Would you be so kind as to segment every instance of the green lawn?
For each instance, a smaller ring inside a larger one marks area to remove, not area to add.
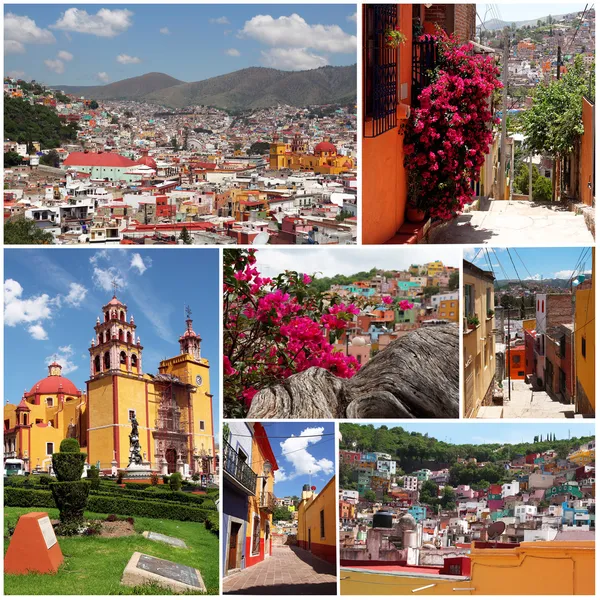
[[[203,523],[184,522],[135,517],[136,535],[122,538],[101,538],[97,537],[59,538],[59,543],[65,560],[56,575],[29,574],[25,575],[4,575],[4,594],[32,595],[36,594],[51,595],[132,594],[173,594],[168,590],[151,585],[132,588],[120,585],[121,575],[133,552],[137,551],[200,569],[208,594],[218,594],[219,584],[219,545],[218,536],[206,530]],[[51,519],[58,518],[58,509],[4,507],[4,553],[8,547],[7,523],[15,525],[19,516],[29,512],[47,512]],[[189,549],[174,548],[166,544],[148,540],[140,534],[147,530],[183,539]],[[87,518],[104,518],[107,516],[85,512]]]

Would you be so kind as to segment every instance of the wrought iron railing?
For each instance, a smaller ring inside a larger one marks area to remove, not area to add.
[[[246,462],[242,460],[233,447],[228,443],[224,441],[224,472],[230,476],[247,490],[250,495],[255,495],[257,475]]]
[[[259,507],[267,512],[274,512],[276,505],[274,496],[272,492],[262,492],[260,495],[260,502]]]

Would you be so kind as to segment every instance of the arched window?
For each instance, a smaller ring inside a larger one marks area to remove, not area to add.
[[[132,343],[132,337],[131,332],[127,332],[127,343],[130,344]]]
[[[125,321],[125,314],[122,310],[120,313],[120,317],[119,317],[121,321]]]
[[[104,366],[105,370],[110,370],[110,356],[109,352],[106,352],[104,355]]]
[[[131,357],[131,366],[137,368],[138,364],[138,362],[137,355],[133,354]]]
[[[101,360],[99,355],[98,354],[95,358],[94,365],[94,370],[95,374],[99,373],[101,370]]]
[[[110,317],[108,310],[106,313],[105,311],[105,322],[109,321]]]
[[[120,364],[122,365],[126,365],[127,361],[126,353],[123,350],[120,354]]]
[[[118,333],[118,337],[119,341],[124,341],[123,329],[119,329]]]
[[[107,343],[108,341],[108,333],[106,330],[104,333],[104,343]]]

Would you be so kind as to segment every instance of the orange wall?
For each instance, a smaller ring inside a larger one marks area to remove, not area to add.
[[[403,164],[404,159],[403,148],[403,135],[399,134],[399,128],[395,127],[383,134],[373,138],[363,138],[363,167],[362,241],[367,244],[383,243],[390,239],[404,222],[404,216],[406,201],[406,176]],[[398,4],[399,25],[406,38],[399,51],[399,85],[406,82],[407,96],[401,101],[410,105],[411,83],[412,22],[412,4]],[[398,109],[398,125],[405,123],[406,107],[402,104]],[[369,125],[367,121],[364,128],[367,133]]]
[[[525,346],[510,347],[510,377],[515,380],[519,379],[523,380],[525,377],[526,368],[525,367]],[[506,365],[508,370],[509,354],[507,350],[506,355]],[[519,362],[515,364],[515,357],[519,357]]]
[[[593,197],[592,190],[588,188],[588,183],[593,182],[594,156],[594,106],[585,99],[582,100],[583,104],[582,119],[583,117],[584,132],[581,137],[580,174],[580,191],[581,199],[587,206],[593,206]]]

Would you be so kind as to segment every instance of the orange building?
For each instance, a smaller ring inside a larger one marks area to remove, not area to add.
[[[438,311],[438,316],[440,319],[444,319],[448,320],[452,322],[458,322],[459,318],[459,303],[458,298],[454,300],[444,300],[440,301]]]
[[[511,346],[509,351],[506,352],[506,372],[510,371],[510,378],[513,380],[524,380],[526,373],[526,364],[525,360],[526,352],[525,344],[521,346]]]

